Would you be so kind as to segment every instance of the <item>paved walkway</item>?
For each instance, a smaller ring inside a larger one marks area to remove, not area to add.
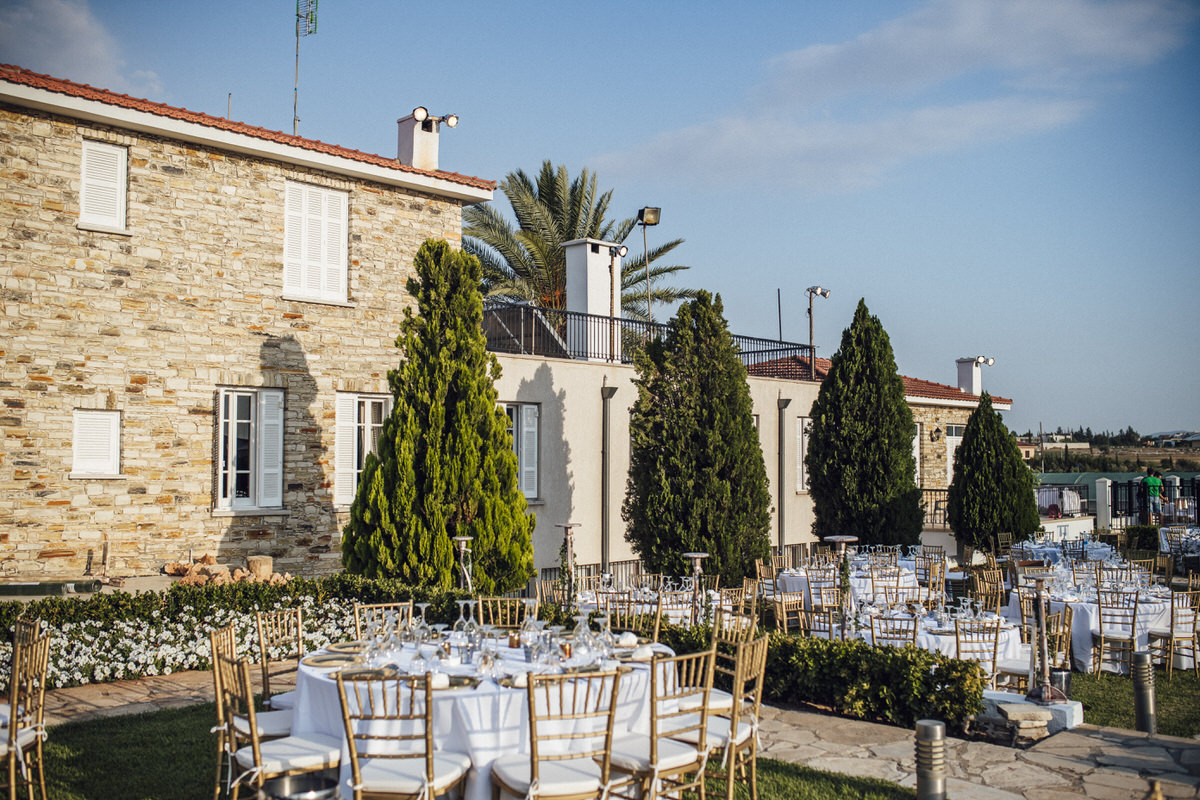
[[[1050,800],[1080,798],[1103,800],[1141,800],[1149,791],[1151,779],[1158,780],[1166,798],[1200,798],[1200,741],[1085,725],[1048,738],[1027,750],[949,738],[947,795],[956,800]],[[913,732],[905,729],[797,710],[764,707],[760,726],[763,756],[838,773],[879,778],[915,787]],[[166,676],[51,691],[47,693],[47,725],[210,702],[213,688],[211,672],[187,672]],[[286,676],[272,679],[273,689],[291,689]]]

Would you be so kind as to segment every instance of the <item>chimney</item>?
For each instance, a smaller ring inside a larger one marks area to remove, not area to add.
[[[419,107],[409,115],[398,120],[398,161],[402,164],[426,171],[436,171],[438,167],[438,148],[440,125],[445,122],[453,128],[457,123],[457,116],[451,115],[444,118],[430,116],[426,109]]]
[[[957,370],[957,385],[960,390],[966,393],[977,396],[982,395],[982,365],[994,365],[994,358],[982,356],[971,358],[960,358],[956,360]]]
[[[621,316],[621,258],[619,244],[584,238],[564,243],[566,266],[566,307],[568,311],[605,318]],[[573,350],[585,352],[591,357],[600,360],[620,360],[620,338],[617,323],[608,325],[594,324],[571,326],[569,330],[578,341],[569,342]]]

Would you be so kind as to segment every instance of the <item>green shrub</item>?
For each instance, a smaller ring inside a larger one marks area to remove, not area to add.
[[[1159,527],[1148,525],[1128,526],[1125,530],[1127,538],[1126,549],[1135,550],[1152,550],[1158,552],[1160,545]]]
[[[839,641],[772,633],[765,679],[764,700],[792,705],[809,704],[825,707],[844,716],[912,728],[919,719],[940,719],[952,728],[962,729],[972,716],[981,711],[985,678],[981,665],[912,646],[901,648],[872,646],[860,640]],[[661,640],[677,652],[694,652],[708,646],[711,632],[705,627],[688,628],[665,627]]]

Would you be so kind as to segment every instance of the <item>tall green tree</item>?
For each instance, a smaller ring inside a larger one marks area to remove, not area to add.
[[[850,327],[846,328],[811,411],[811,429],[805,461],[815,516],[814,533],[821,538],[835,534],[857,535],[863,544],[917,544],[923,521],[920,490],[916,487],[913,442],[916,428],[897,369],[889,337],[877,317],[871,315],[861,298]]]
[[[373,577],[395,577],[413,585],[449,588],[455,584],[458,573],[453,536],[472,536],[474,588],[483,595],[522,588],[534,572],[531,536],[535,521],[518,486],[517,464],[504,412],[498,406],[494,381],[501,375],[498,361],[487,351],[482,326],[482,298],[479,290],[480,264],[473,256],[452,250],[446,242],[429,240],[422,245],[415,258],[416,277],[409,280],[406,289],[416,299],[417,315],[406,309],[397,343],[405,356],[388,377],[395,401],[381,432],[378,457],[367,456],[342,543],[343,562],[348,571]]]
[[[627,523],[626,538],[649,571],[677,575],[690,574],[691,564],[682,554],[691,551],[708,552],[705,572],[720,574],[725,585],[740,585],[743,576],[754,576],[754,560],[769,554],[769,496],[767,476],[753,416],[746,371],[729,334],[720,298],[699,290],[696,299],[683,304],[671,322],[665,339],[656,339],[635,356],[638,395],[631,413],[631,463],[622,515]]]
[[[556,167],[547,159],[535,181],[521,170],[509,173],[499,186],[511,206],[516,228],[491,204],[471,206],[463,212],[464,249],[479,258],[483,266],[483,288],[486,295],[516,301],[531,301],[544,308],[566,309],[565,243],[582,237],[623,244],[637,226],[636,217],[615,221],[607,218],[612,190],[597,195],[596,175],[585,169],[572,181],[565,165]],[[644,248],[630,246],[630,256],[622,262],[622,311],[628,317],[646,319],[646,266],[648,254],[652,302],[661,306],[696,296],[694,290],[675,288],[664,283],[665,279],[689,267],[654,263],[685,241],[675,238],[644,253]]]
[[[1015,439],[1004,425],[1000,414],[994,410],[990,396],[985,392],[970,417],[954,459],[954,475],[948,493],[947,516],[959,544],[980,547],[995,543],[995,535],[1000,532],[1012,532],[1016,541],[1028,538],[1040,525],[1031,471],[1024,462]]]

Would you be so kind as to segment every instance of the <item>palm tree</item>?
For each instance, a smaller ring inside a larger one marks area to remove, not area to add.
[[[635,217],[617,221],[606,219],[612,190],[597,197],[596,176],[586,169],[572,181],[565,166],[554,167],[549,160],[545,161],[535,183],[522,169],[509,174],[499,186],[508,200],[517,223],[516,229],[490,204],[468,207],[464,213],[464,250],[479,257],[483,267],[483,290],[486,296],[518,301],[531,301],[544,308],[565,309],[565,242],[585,237],[622,244],[638,225]],[[638,254],[622,263],[622,312],[630,318],[646,319],[646,254]],[[654,304],[670,304],[695,297],[695,291],[663,285],[662,278],[688,268],[682,265],[658,265],[654,262],[684,242],[676,239],[649,250],[651,296]]]

